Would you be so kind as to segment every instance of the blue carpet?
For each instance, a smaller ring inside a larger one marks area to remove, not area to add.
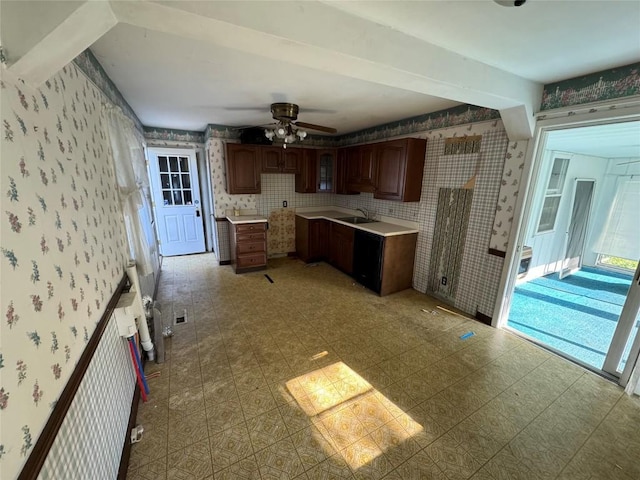
[[[509,326],[577,359],[601,369],[630,285],[633,277],[595,268],[585,267],[578,272],[560,281],[557,274],[542,277],[516,287],[512,302],[508,323]]]

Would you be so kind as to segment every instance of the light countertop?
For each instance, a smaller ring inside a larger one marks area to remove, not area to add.
[[[411,225],[401,225],[390,222],[387,218],[383,218],[382,221],[377,221],[372,223],[360,224],[353,224],[338,220],[340,218],[354,215],[344,211],[334,210],[322,210],[318,211],[296,211],[296,215],[300,216],[307,219],[323,219],[333,221],[340,224],[348,226],[371,233],[383,236],[390,236],[417,233],[419,232],[418,227]],[[403,223],[411,223],[405,222],[399,221]],[[358,214],[356,216],[363,216]]]
[[[269,220],[266,217],[258,215],[240,215],[236,216],[232,215],[227,215],[226,218],[231,224],[235,224],[258,223],[265,223]]]

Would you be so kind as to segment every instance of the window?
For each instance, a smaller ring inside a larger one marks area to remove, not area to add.
[[[550,174],[550,177],[548,182],[538,226],[537,233],[542,233],[554,230],[556,220],[559,208],[569,162],[569,158],[555,158]]]
[[[164,206],[171,206],[192,205],[192,196],[189,167],[189,161],[188,157],[162,156],[158,156],[159,168]]]
[[[632,179],[626,180],[619,178],[616,194],[605,225],[596,244],[595,250],[607,258],[606,262],[624,268],[625,264],[613,259],[627,259],[630,263],[626,264],[629,269],[633,268],[634,263],[640,256],[640,224],[638,220],[638,206],[640,202],[640,181]],[[600,262],[605,263],[601,257]]]

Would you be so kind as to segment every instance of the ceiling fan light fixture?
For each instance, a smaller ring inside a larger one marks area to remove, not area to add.
[[[276,138],[284,141],[284,147],[285,149],[287,144],[295,143],[297,140],[301,141],[308,136],[307,131],[296,128],[289,122],[281,120],[273,129],[267,128],[264,130],[266,138],[272,141]]]

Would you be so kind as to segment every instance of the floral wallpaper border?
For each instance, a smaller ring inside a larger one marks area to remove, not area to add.
[[[205,136],[204,132],[182,130],[178,129],[170,129],[159,127],[151,127],[143,126],[145,139],[153,140],[194,143],[203,144],[205,140]]]
[[[543,96],[540,110],[546,110],[625,97],[640,95],[640,62],[587,75],[549,84],[544,86]]]
[[[140,132],[143,132],[143,126],[140,120],[113,82],[109,77],[99,62],[90,50],[86,49],[72,61],[78,66],[78,67],[102,92],[112,103],[122,108],[124,114],[132,120]]]
[[[421,132],[490,120],[500,118],[500,113],[496,110],[465,104],[458,106],[393,122],[339,136],[338,146],[343,146],[386,139],[391,137]]]

